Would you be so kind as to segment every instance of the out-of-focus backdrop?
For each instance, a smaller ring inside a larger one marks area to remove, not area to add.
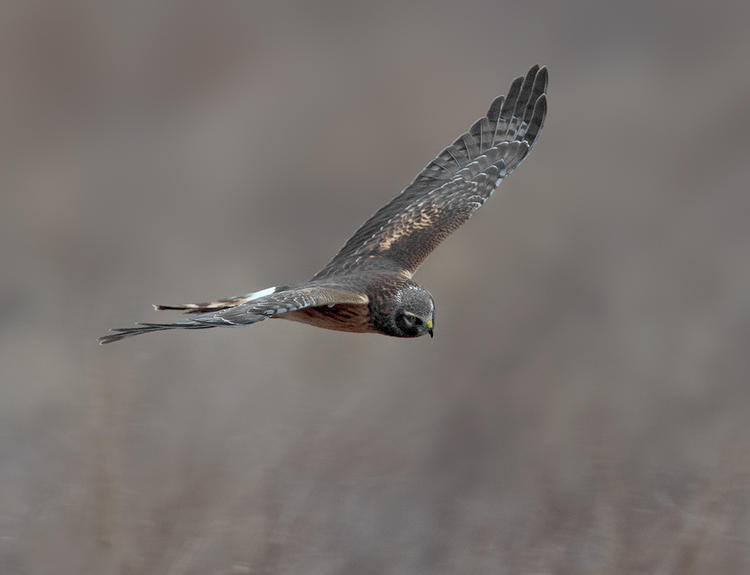
[[[0,9],[0,573],[15,574],[179,574],[738,573],[750,571],[750,80],[750,3],[661,3],[566,2],[178,3],[6,2]],[[99,348],[94,340],[112,327],[161,318],[149,305],[226,296],[305,279],[323,266],[359,224],[400,190],[432,157],[485,111],[491,100],[536,62],[550,66],[549,116],[538,148],[486,206],[427,260],[417,276],[437,300],[436,337],[411,341],[329,332],[278,320],[242,329],[158,334]]]

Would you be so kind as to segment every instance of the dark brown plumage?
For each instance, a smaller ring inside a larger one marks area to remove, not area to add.
[[[535,146],[546,116],[547,70],[534,65],[525,76],[514,79],[507,95],[496,98],[488,112],[426,166],[406,189],[364,223],[330,262],[308,282],[294,286],[276,287],[245,295],[206,303],[156,306],[158,310],[181,310],[192,317],[172,323],[142,323],[130,328],[118,328],[99,339],[100,343],[110,343],[137,334],[170,329],[200,329],[249,325],[270,317],[297,321],[328,329],[353,332],[372,332],[401,337],[414,337],[433,332],[434,302],[431,294],[412,280],[412,274],[435,247],[470,217],[493,193],[503,179],[514,170]]]

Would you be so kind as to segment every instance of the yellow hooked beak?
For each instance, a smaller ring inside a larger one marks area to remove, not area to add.
[[[428,327],[428,332],[431,338],[433,337],[433,323],[432,319],[427,319],[426,324],[427,329]]]

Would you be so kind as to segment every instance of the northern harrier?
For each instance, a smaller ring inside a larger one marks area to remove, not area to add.
[[[434,248],[473,214],[491,196],[502,180],[516,168],[535,146],[546,115],[546,91],[548,76],[546,68],[533,66],[526,75],[513,80],[507,95],[495,98],[486,115],[429,163],[403,191],[362,225],[332,260],[309,281],[293,286],[273,287],[241,296],[204,303],[153,306],[158,310],[182,310],[192,317],[171,323],[141,323],[129,328],[119,328],[99,339],[100,343],[109,343],[134,335],[162,330],[244,326],[270,318],[281,318],[339,331],[377,333],[399,337],[417,337],[434,331],[434,301],[431,294],[412,280],[413,273]]]

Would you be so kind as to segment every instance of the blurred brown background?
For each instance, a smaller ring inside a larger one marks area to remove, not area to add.
[[[749,3],[576,2],[267,3],[239,2],[4,2],[0,8],[0,379],[0,574],[272,574],[738,573],[750,571],[750,152]],[[94,341],[110,327],[157,318],[149,304],[202,300],[305,279],[326,263],[358,225],[402,188],[433,156],[486,110],[493,97],[536,62],[550,66],[550,114],[538,148],[488,205],[432,255],[417,275],[438,301],[436,337],[411,341],[329,332],[276,320],[248,329],[160,334],[99,348]]]

